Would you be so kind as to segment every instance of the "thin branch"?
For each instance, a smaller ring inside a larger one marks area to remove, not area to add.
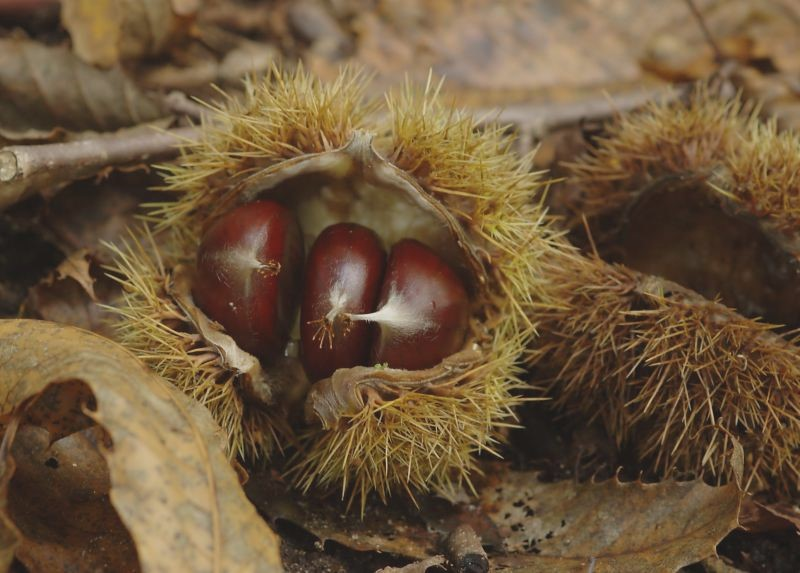
[[[197,139],[200,128],[191,127],[162,131],[147,127],[138,127],[106,135],[100,135],[82,140],[55,144],[11,146],[0,149],[0,210],[5,208],[36,192],[57,190],[73,181],[94,176],[109,167],[117,167],[168,159],[177,155],[179,143]]]
[[[724,57],[722,51],[713,36],[707,25],[704,17],[698,8],[694,0],[685,0],[686,3],[700,27],[707,43],[708,43],[714,53],[715,60],[718,62],[722,61]]]
[[[679,87],[656,87],[654,88],[639,88],[610,95],[598,92],[578,100],[569,102],[551,101],[507,105],[502,108],[481,108],[474,110],[476,116],[485,118],[484,123],[510,124],[517,131],[517,152],[526,153],[535,147],[536,142],[552,130],[563,126],[574,125],[583,120],[603,120],[641,107],[649,101],[656,99],[667,101],[680,98],[685,90]]]

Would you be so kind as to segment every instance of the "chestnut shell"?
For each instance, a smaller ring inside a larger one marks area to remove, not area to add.
[[[270,201],[254,201],[240,206],[228,212],[215,221],[203,236],[198,252],[195,279],[192,291],[196,303],[208,316],[222,325],[242,349],[264,360],[273,360],[283,353],[297,309],[302,275],[304,250],[302,233],[294,215],[280,204]]]
[[[341,223],[327,227],[318,237],[311,248],[306,264],[300,326],[301,338],[301,358],[310,379],[317,380],[328,377],[337,369],[367,364],[369,359],[371,328],[367,322],[350,322],[342,313],[368,313],[376,308],[385,264],[385,254],[378,236],[371,230],[355,223]],[[336,304],[338,316],[325,323],[326,316]]]
[[[431,367],[462,348],[467,330],[469,317],[469,298],[463,283],[450,266],[428,247],[415,239],[405,239],[396,243],[391,250],[383,283],[377,313],[391,305],[404,325],[399,326],[390,321],[374,324],[375,334],[371,355],[374,362],[394,368],[417,370]]]

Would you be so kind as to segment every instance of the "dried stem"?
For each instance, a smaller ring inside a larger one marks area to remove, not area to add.
[[[712,35],[710,30],[708,27],[704,17],[696,4],[694,0],[685,0],[688,7],[697,21],[700,27],[706,41],[709,45],[714,53],[715,58],[718,62],[723,60],[724,57],[722,51]]]
[[[151,128],[138,127],[108,135],[101,135],[83,140],[51,144],[10,146],[0,150],[0,209],[10,206],[37,191],[57,189],[75,180],[93,176],[110,166],[121,166],[166,159],[177,155],[179,143],[198,138],[199,128],[191,127],[162,131]]]

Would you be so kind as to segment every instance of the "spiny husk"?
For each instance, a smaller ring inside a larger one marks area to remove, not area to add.
[[[519,401],[510,392],[523,389],[517,382],[520,372],[516,365],[519,347],[513,342],[499,349],[497,355],[450,379],[447,391],[430,392],[420,388],[398,393],[396,398],[372,402],[354,413],[339,417],[339,423],[328,431],[307,436],[311,448],[299,455],[295,471],[298,484],[306,491],[317,485],[327,489],[339,486],[343,497],[349,496],[349,502],[360,500],[362,513],[368,494],[374,491],[384,501],[399,487],[413,499],[415,492],[432,488],[445,495],[453,495],[464,487],[475,492],[469,476],[481,473],[474,454],[483,451],[497,456],[498,429],[513,426],[514,417],[513,408]]]
[[[170,237],[162,251],[175,263],[191,263],[203,225],[236,202],[256,175],[278,173],[293,160],[346,147],[349,141],[367,141],[362,132],[371,133],[376,151],[405,175],[428,199],[443,204],[484,270],[477,279],[480,304],[471,321],[471,345],[480,352],[481,361],[466,372],[454,373],[430,387],[415,386],[400,379],[378,399],[364,399],[360,410],[337,413],[336,423],[306,431],[293,471],[300,487],[339,487],[364,501],[373,490],[384,500],[394,491],[452,490],[469,482],[469,475],[479,470],[474,456],[483,451],[491,453],[504,428],[515,421],[513,409],[519,402],[521,356],[536,331],[529,307],[548,293],[540,274],[549,250],[561,244],[536,200],[541,186],[539,174],[531,172],[531,157],[520,159],[509,152],[511,144],[501,126],[478,130],[478,121],[439,102],[438,88],[429,82],[423,91],[409,87],[397,96],[389,96],[383,109],[375,102],[364,102],[364,78],[347,70],[332,84],[321,83],[300,69],[293,72],[275,71],[262,82],[249,82],[244,103],[229,100],[214,109],[199,141],[185,144],[180,164],[166,166],[166,189],[176,198],[152,207],[151,222]],[[146,298],[148,307],[124,312],[127,344],[142,356],[158,353],[162,337],[179,347],[186,334],[157,325],[160,293],[148,294],[163,277],[154,272],[140,282],[129,278],[143,274],[140,263],[133,273],[124,259],[118,266],[133,294],[126,306],[138,309]],[[190,392],[205,374],[190,366],[194,348],[180,356],[151,361],[169,380],[178,377]],[[233,438],[232,450],[251,453],[235,434],[236,412],[217,415]],[[191,371],[202,377],[193,383]]]
[[[699,85],[685,101],[651,104],[641,111],[619,118],[594,150],[572,166],[576,188],[573,226],[586,218],[601,253],[618,253],[617,232],[632,219],[647,195],[681,191],[679,197],[698,197],[698,204],[721,213],[745,229],[756,229],[745,237],[763,236],[782,266],[771,272],[785,281],[780,301],[765,307],[759,300],[747,301],[753,283],[736,282],[730,291],[737,300],[735,309],[663,279],[576,254],[559,258],[547,272],[553,291],[549,297],[563,302],[537,314],[544,336],[532,357],[557,404],[573,418],[600,417],[620,444],[646,459],[658,473],[703,471],[720,478],[729,478],[734,439],[744,446],[751,487],[785,493],[798,492],[800,437],[800,349],[793,333],[742,315],[757,316],[752,308],[765,308],[774,320],[794,324],[793,281],[798,251],[797,207],[800,140],[795,134],[778,134],[773,123],[764,123],[737,98],[725,99],[714,96],[706,85]],[[734,265],[721,276],[739,280]],[[652,226],[669,219],[669,212],[661,212]],[[767,279],[764,292],[779,288]],[[647,220],[637,230],[647,234]],[[736,262],[737,252],[725,254]]]
[[[746,484],[757,489],[772,487],[783,493],[797,491],[800,470],[796,459],[800,442],[800,354],[796,339],[786,340],[769,325],[743,317],[731,309],[663,279],[575,253],[557,258],[547,272],[564,305],[545,309],[538,313],[542,335],[530,357],[539,378],[547,381],[549,396],[572,420],[601,419],[620,446],[631,451],[662,476],[673,472],[702,473],[729,480],[732,476],[731,458],[736,440],[745,448]]]
[[[699,84],[685,99],[666,102],[654,101],[647,104],[642,110],[622,116],[607,129],[605,136],[597,140],[596,148],[569,166],[571,172],[570,181],[579,191],[575,204],[571,205],[576,217],[572,224],[580,224],[581,217],[595,218],[608,213],[618,213],[641,193],[647,191],[653,183],[663,177],[699,177],[708,179],[741,143],[741,139],[758,120],[751,106],[747,106],[738,98],[725,99],[712,96],[708,84]]]
[[[313,439],[297,469],[300,483],[306,490],[316,483],[326,487],[341,482],[343,496],[347,488],[364,503],[368,493],[375,490],[383,500],[397,488],[453,494],[462,484],[471,487],[468,476],[478,470],[474,457],[482,451],[491,452],[500,428],[514,422],[513,409],[520,400],[511,393],[521,388],[519,358],[536,331],[528,309],[546,293],[541,272],[548,251],[561,245],[534,199],[540,191],[539,175],[530,171],[530,157],[521,159],[510,153],[510,142],[501,126],[478,130],[475,118],[444,106],[430,82],[422,92],[409,86],[400,96],[387,98],[391,124],[380,150],[389,161],[413,176],[423,189],[444,203],[458,218],[484,252],[486,261],[492,270],[490,296],[484,311],[485,362],[461,379],[451,381],[448,394],[415,391],[378,404],[371,404],[353,416],[343,416],[339,427]]]
[[[471,115],[457,111],[443,104],[430,82],[422,92],[409,84],[399,97],[387,99],[391,122],[390,141],[384,155],[394,164],[414,176],[423,188],[447,206],[476,239],[493,271],[494,285],[498,292],[498,320],[512,321],[512,332],[533,333],[534,329],[528,309],[532,301],[542,302],[547,294],[541,268],[551,251],[562,249],[561,233],[555,231],[539,201],[543,197],[541,173],[532,172],[532,154],[521,158],[511,152],[513,141],[507,134],[507,127],[488,124],[478,129],[479,122]]]
[[[130,238],[110,247],[116,262],[111,268],[112,276],[123,286],[123,301],[111,309],[120,319],[115,323],[117,340],[135,352],[140,359],[187,394],[205,405],[225,432],[231,455],[250,460],[268,458],[275,448],[294,440],[293,433],[281,408],[273,411],[248,406],[237,388],[235,372],[224,366],[217,351],[198,334],[187,327],[187,317],[169,291],[172,277],[149,230],[146,226],[140,234],[131,234]]]
[[[301,65],[293,72],[284,72],[276,67],[262,81],[248,80],[245,85],[245,98],[241,100],[222,94],[223,102],[209,106],[210,115],[204,119],[200,139],[183,143],[180,163],[162,166],[167,184],[161,190],[180,194],[176,200],[151,205],[150,219],[158,231],[167,230],[175,235],[174,242],[179,254],[185,257],[196,249],[203,224],[214,215],[228,210],[238,194],[236,186],[251,175],[286,159],[340,148],[348,142],[354,130],[364,128],[377,108],[377,102],[365,100],[366,79],[363,74],[347,68],[332,82],[326,83],[307,73]]]
[[[715,95],[707,84],[698,84],[687,98],[666,103],[653,101],[639,111],[622,116],[608,128],[607,134],[598,140],[596,148],[569,166],[571,171],[570,181],[579,189],[579,199],[571,206],[577,216],[573,223],[580,224],[583,216],[591,219],[621,212],[644,193],[654,190],[654,183],[666,179],[693,180],[698,191],[717,193],[719,200],[732,200],[739,211],[788,235],[795,235],[800,227],[800,136],[793,132],[778,133],[775,120],[764,121],[758,117],[758,107],[744,102],[738,97],[724,98]]]
[[[724,159],[724,169],[720,169],[712,184],[721,193],[734,199],[740,206],[762,222],[778,231],[792,244],[787,246],[792,252],[800,252],[796,239],[800,226],[800,134],[792,131],[778,133],[776,121],[762,122],[751,119],[745,133]]]

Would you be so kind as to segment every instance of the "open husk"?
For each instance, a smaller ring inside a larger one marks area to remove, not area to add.
[[[165,376],[206,405],[228,433],[231,453],[250,460],[266,458],[277,443],[297,445],[289,471],[301,488],[338,488],[363,502],[373,490],[384,500],[394,491],[451,491],[469,483],[479,452],[493,452],[503,428],[515,422],[513,410],[520,400],[522,355],[535,333],[531,305],[546,296],[541,269],[550,251],[562,245],[536,200],[541,188],[539,175],[531,172],[531,160],[510,154],[510,143],[501,127],[478,128],[476,120],[441,103],[436,86],[406,89],[379,102],[364,99],[365,78],[347,71],[332,83],[319,82],[301,69],[293,72],[274,71],[262,81],[248,83],[244,101],[229,99],[212,108],[199,142],[186,142],[179,164],[164,166],[168,199],[152,207],[150,219],[159,244],[146,249],[140,240],[119,248],[116,271],[127,290],[120,335],[124,342]],[[214,218],[239,204],[262,198],[276,199],[296,212],[308,244],[325,226],[338,221],[356,222],[376,230],[386,244],[408,236],[426,243],[451,265],[468,286],[472,305],[469,334],[462,350],[427,371],[389,369],[379,365],[340,370],[312,386],[305,407],[310,426],[289,415],[296,394],[304,394],[307,386],[290,344],[283,364],[263,364],[257,373],[214,323],[204,326],[202,313],[180,287],[184,269],[191,269],[201,232]]]

